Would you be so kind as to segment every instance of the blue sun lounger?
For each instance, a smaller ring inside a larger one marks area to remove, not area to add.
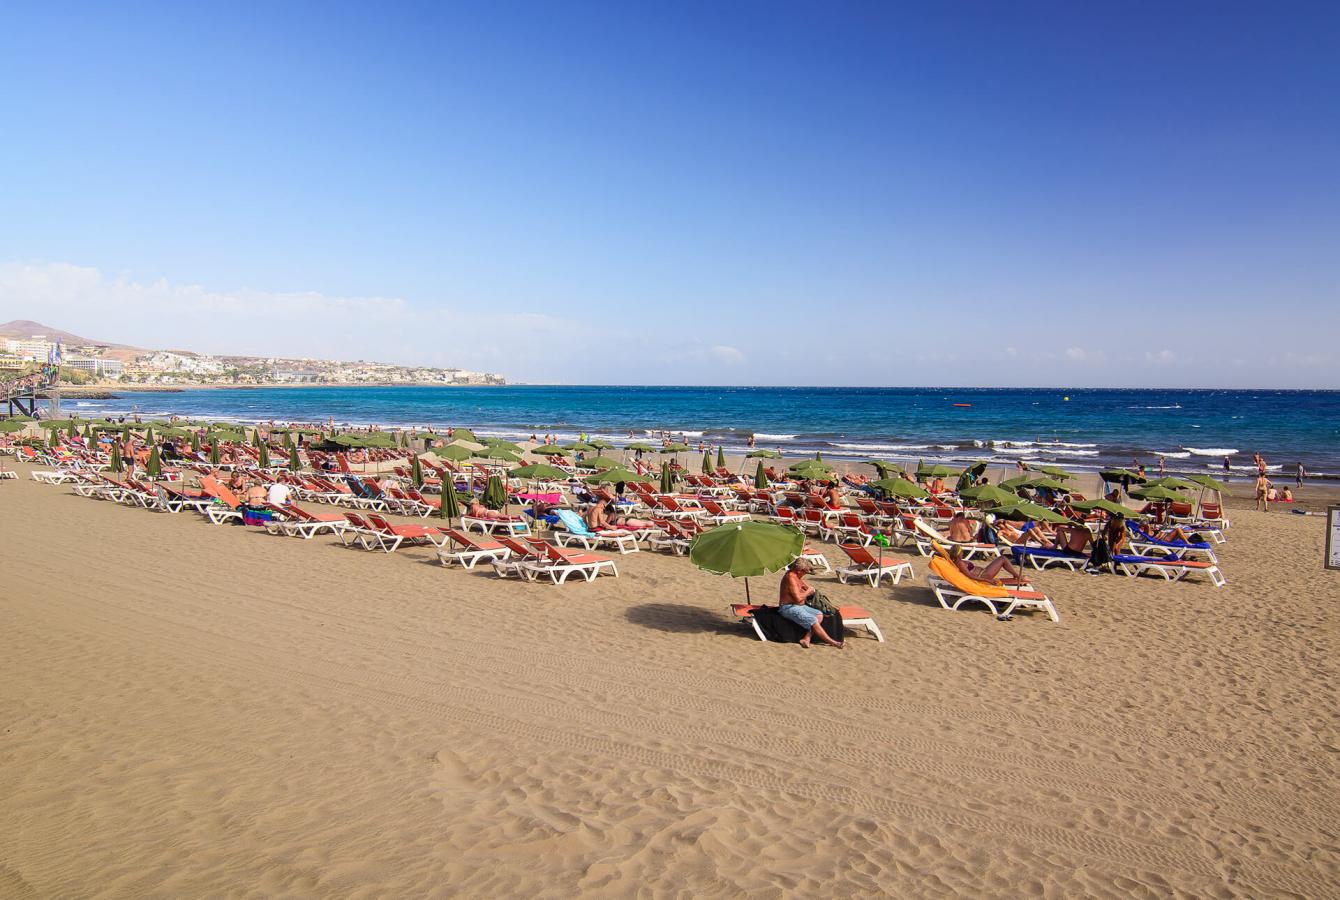
[[[1210,544],[1206,542],[1192,542],[1181,540],[1164,540],[1151,535],[1136,523],[1128,520],[1126,524],[1131,538],[1131,546],[1138,554],[1147,555],[1185,557],[1192,555],[1202,557],[1210,563],[1217,563],[1217,559]]]
[[[1085,554],[1064,550],[1019,546],[1015,545],[1009,548],[1017,565],[1028,563],[1032,564],[1034,568],[1040,570],[1053,566],[1064,566],[1073,571],[1086,565],[1089,559]]]

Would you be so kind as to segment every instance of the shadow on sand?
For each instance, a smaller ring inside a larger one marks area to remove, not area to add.
[[[649,603],[631,607],[624,613],[630,622],[655,630],[672,633],[712,633],[730,636],[751,637],[751,633],[732,619],[727,610],[720,613],[687,604],[661,603]]]

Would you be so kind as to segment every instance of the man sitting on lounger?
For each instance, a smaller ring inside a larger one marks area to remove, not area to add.
[[[962,543],[970,543],[976,539],[977,529],[977,523],[966,516],[963,512],[959,511],[954,514],[949,523],[947,535],[950,541]]]
[[[1023,585],[1029,583],[1006,555],[999,556],[986,566],[976,566],[963,559],[960,548],[952,545],[949,549],[950,559],[963,574],[977,581],[998,585]],[[1009,573],[1008,578],[997,578],[998,573],[1003,570]]]
[[[1052,545],[1052,549],[1065,550],[1078,554],[1085,554],[1093,540],[1093,536],[1087,527],[1078,524],[1067,526],[1059,526],[1056,530],[1056,535]]]
[[[797,558],[789,566],[781,584],[778,609],[779,615],[808,630],[806,634],[799,642],[801,647],[808,649],[814,636],[831,646],[842,649],[845,642],[833,640],[822,627],[823,612],[805,603],[817,593],[815,588],[807,584],[804,579],[812,570],[811,564],[803,558]]]

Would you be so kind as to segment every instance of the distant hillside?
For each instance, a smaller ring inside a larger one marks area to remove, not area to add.
[[[33,335],[43,335],[50,340],[58,339],[67,347],[91,345],[105,346],[109,348],[106,356],[127,361],[139,354],[146,352],[143,348],[86,338],[82,336],[31,320],[15,320],[0,324],[0,342],[7,338],[28,338]]]

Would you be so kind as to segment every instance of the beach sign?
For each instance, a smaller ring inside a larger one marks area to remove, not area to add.
[[[1340,506],[1329,506],[1327,512],[1326,553],[1324,562],[1327,569],[1340,570]]]

